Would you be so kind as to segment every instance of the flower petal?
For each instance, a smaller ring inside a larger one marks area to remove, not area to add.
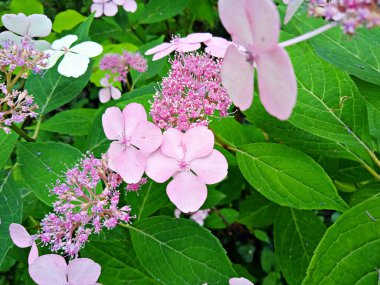
[[[128,12],[134,13],[137,9],[137,4],[135,0],[125,0],[125,2],[123,6],[124,10]]]
[[[87,42],[83,42],[71,48],[70,51],[90,58],[100,55],[103,51],[103,47],[99,44],[95,42],[89,41],[85,41]]]
[[[124,5],[125,4],[125,0],[111,0],[117,5]]]
[[[114,170],[121,176],[126,183],[138,183],[141,179],[144,173],[146,167],[146,163],[147,157],[144,153],[131,146],[132,147],[126,147],[123,151],[120,156],[117,160],[112,162],[112,166],[114,166]]]
[[[57,50],[62,50],[65,48],[70,48],[73,43],[78,40],[78,36],[74,35],[68,35],[60,39],[53,42],[52,45],[52,49]]]
[[[29,266],[29,273],[31,277],[37,284],[42,285],[63,284],[67,284],[67,278],[66,274],[67,266],[65,260],[62,256],[54,254],[48,254],[39,257],[38,259]]]
[[[169,198],[178,209],[184,213],[193,212],[197,211],[202,206],[205,201],[207,197],[207,187],[202,181],[189,171],[181,171],[175,175],[173,180],[168,184],[167,189],[167,194]]]
[[[143,106],[143,105],[136,103],[131,103],[127,105],[126,106],[123,111],[122,114],[124,121],[124,129],[126,136],[132,136],[138,123],[142,122],[147,121],[147,114]]]
[[[201,43],[209,40],[212,38],[212,34],[208,33],[194,33],[188,35],[184,38],[182,38],[180,39],[180,43],[185,43],[189,44],[194,43]]]
[[[256,61],[258,73],[258,83],[260,99],[266,110],[272,115],[281,120],[285,120],[289,118],[296,103],[297,91],[297,83],[292,64],[286,51],[282,47],[277,47],[269,52],[260,54]]]
[[[231,45],[227,50],[223,60],[221,72],[222,82],[234,104],[242,110],[248,109],[252,103],[253,99],[254,70],[252,65],[247,61],[244,55],[240,53],[238,49],[235,46]]]
[[[207,127],[199,126],[188,130],[183,136],[182,141],[185,147],[185,160],[190,162],[194,159],[208,156],[212,153],[214,145],[214,136],[212,132]]]
[[[101,88],[99,91],[99,99],[101,103],[105,103],[109,101],[110,101],[111,97],[111,92],[110,87],[104,87],[106,88]]]
[[[226,40],[226,39],[218,37],[214,37],[209,40],[205,42],[206,46],[205,51],[213,56],[221,58],[223,58],[225,54],[227,49],[232,43],[232,42]]]
[[[40,51],[44,51],[52,48],[50,43],[44,40],[38,40],[34,41],[34,46]]]
[[[158,183],[162,183],[166,181],[176,173],[179,169],[178,163],[176,159],[171,158],[163,154],[161,150],[157,150],[157,151],[149,156],[147,161],[146,170],[146,175],[153,180]]]
[[[117,88],[113,86],[108,87],[110,88],[111,97],[115,100],[117,100],[121,98],[121,91]]]
[[[101,17],[103,14],[104,8],[103,10],[104,4],[99,4],[95,3],[91,5],[91,13],[95,12],[95,13],[94,17],[97,18]]]
[[[154,54],[158,52],[162,51],[168,48],[173,45],[170,43],[162,43],[157,46],[150,49],[145,52],[145,55],[149,55]]]
[[[108,156],[108,163],[110,168],[114,170],[116,169],[116,166],[120,157],[123,152],[123,146],[118,142],[115,141],[111,143],[109,148],[107,152]]]
[[[195,172],[196,175],[206,184],[212,184],[217,183],[223,180],[227,176],[228,164],[226,159],[221,152],[217,150],[213,150],[210,156],[199,158],[193,160],[190,165],[190,169]]]
[[[90,61],[89,58],[81,55],[70,52],[69,52],[65,54],[63,59],[58,66],[58,72],[64,76],[77,78],[81,76],[87,71],[88,65]]]
[[[35,37],[44,37],[48,36],[51,32],[52,28],[52,22],[46,15],[38,14],[34,14],[29,16],[28,15],[29,25],[27,32],[28,36],[32,38]]]
[[[10,31],[22,36],[25,36],[27,33],[29,25],[29,21],[28,17],[24,14],[20,13],[16,15],[14,14],[4,14],[1,19],[4,26],[4,27]]]
[[[67,268],[68,282],[73,285],[78,285],[95,283],[98,279],[100,275],[101,271],[100,265],[96,263],[92,260],[87,258],[79,258],[72,260],[69,264]]]
[[[157,150],[160,146],[162,142],[162,134],[160,128],[150,122],[146,121],[144,122],[139,122],[135,129],[131,138],[131,143],[145,153],[149,154]]]
[[[3,31],[5,32],[0,33],[0,45],[1,45],[3,41],[7,41],[8,40],[13,42],[17,44],[19,44],[20,43],[22,39],[21,37],[17,35],[12,32],[7,31]]]
[[[114,3],[113,2],[109,2],[104,4],[104,15],[109,16],[115,16],[117,14],[118,10],[118,6]]]
[[[161,147],[161,150],[163,154],[171,158],[173,158],[177,160],[183,159],[184,155],[184,151],[182,142],[183,134],[182,132],[176,129],[172,128],[169,129],[163,133],[163,139]]]
[[[30,265],[36,261],[38,259],[39,255],[37,246],[35,242],[33,240],[30,252],[28,258],[28,264]]]
[[[14,244],[19,247],[22,248],[30,247],[32,244],[32,240],[31,236],[23,226],[19,224],[14,223],[10,223],[9,228],[10,236]]]
[[[168,48],[156,53],[153,57],[152,60],[153,61],[155,61],[164,57],[168,55],[175,50],[176,50],[177,47],[174,45],[169,46]]]
[[[118,140],[124,132],[124,120],[121,112],[119,108],[115,107],[111,107],[106,109],[105,113],[103,114],[102,119],[103,128],[107,138],[110,140]]]
[[[286,4],[288,4],[285,17],[284,20],[284,24],[287,24],[291,19],[297,11],[301,5],[304,1],[305,0],[292,0],[290,1],[288,0]]]
[[[199,43],[192,43],[188,44],[184,43],[177,44],[176,51],[181,52],[189,52],[197,50],[201,47],[201,44]]]
[[[59,51],[48,49],[49,50],[45,50],[44,53],[49,55],[47,62],[48,62],[47,67],[46,65],[45,69],[49,69],[54,66],[57,62],[64,54],[64,52],[63,51]]]
[[[254,285],[253,283],[246,279],[242,277],[240,278],[231,278],[229,281],[229,285]]]

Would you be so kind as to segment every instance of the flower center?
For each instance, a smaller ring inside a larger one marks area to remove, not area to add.
[[[124,136],[119,140],[120,143],[120,145],[121,143],[124,148],[131,146],[131,137]]]
[[[190,164],[190,163],[184,160],[179,160],[178,163],[178,165],[180,169],[180,171],[186,170],[190,170],[189,166]]]

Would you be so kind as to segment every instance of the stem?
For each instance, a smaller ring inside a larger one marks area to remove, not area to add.
[[[35,131],[32,138],[35,139],[37,138],[40,128],[43,118],[43,115],[41,115],[38,120],[37,123]]]
[[[226,218],[224,217],[218,209],[214,207],[214,208],[211,209],[221,218],[223,222],[226,226],[228,228],[230,225]]]
[[[371,158],[375,163],[379,168],[380,166],[380,161],[377,157],[374,152],[373,152],[369,149],[367,149],[367,151]]]
[[[302,35],[286,41],[278,44],[280,45],[278,46],[285,47],[290,46],[305,41],[314,37],[328,30],[337,26],[338,24],[337,22],[334,22],[330,23],[317,29]]]
[[[17,82],[20,77],[21,77],[25,70],[26,69],[22,68],[12,81],[9,83],[7,82],[8,93],[9,92],[10,92],[13,87]]]
[[[27,133],[15,125],[13,124],[9,127],[13,130],[26,140],[26,141],[31,142],[35,142],[35,139],[30,137]]]
[[[365,163],[361,163],[366,170],[377,180],[380,181],[380,175],[372,168],[367,164]]]

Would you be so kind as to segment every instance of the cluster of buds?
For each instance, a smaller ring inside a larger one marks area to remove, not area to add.
[[[43,69],[47,66],[48,60],[48,55],[45,53],[35,48],[30,38],[24,37],[19,44],[16,43],[9,40],[6,40],[0,43],[0,70],[6,73],[12,74],[16,68],[21,68],[22,72],[22,77],[25,78],[28,76],[28,71],[32,71],[34,73],[42,73]]]
[[[104,228],[111,229],[117,226],[120,222],[129,223],[134,217],[130,215],[131,208],[127,206],[118,207],[120,194],[117,188],[122,182],[122,177],[109,169],[107,156],[103,155],[101,159],[95,158],[91,153],[83,158],[79,164],[66,171],[64,182],[58,181],[51,191],[58,199],[54,204],[54,212],[47,214],[41,222],[41,230],[38,237],[45,245],[50,245],[51,251],[62,251],[71,256],[77,256],[78,252],[85,245],[91,233],[98,233]]]
[[[3,129],[7,135],[10,131],[9,127],[14,123],[20,123],[24,122],[28,118],[36,118],[37,114],[35,111],[39,107],[34,103],[34,99],[32,95],[29,95],[27,90],[20,91],[14,90],[11,92],[7,92],[7,89],[4,84],[0,84],[0,89],[5,96],[3,97],[0,96],[0,129]]]
[[[167,77],[162,80],[161,88],[155,94],[150,113],[156,125],[165,130],[171,128],[175,128],[182,131],[186,131],[191,128],[198,126],[208,126],[211,117],[219,116],[224,117],[228,116],[228,110],[232,102],[221,82],[221,60],[206,54],[191,53],[187,54],[177,53],[173,60],[169,60],[171,64],[171,69]]]
[[[346,34],[354,34],[356,29],[360,27],[372,28],[380,25],[380,0],[330,0],[332,1],[324,0],[310,0],[309,9],[309,14],[318,17],[323,17],[328,20],[333,20],[341,23],[343,29]]]

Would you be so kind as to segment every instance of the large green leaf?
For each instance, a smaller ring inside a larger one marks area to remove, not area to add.
[[[1,129],[0,131],[0,171],[6,163],[12,153],[16,143],[18,136],[14,131],[10,134],[5,134]]]
[[[8,251],[12,244],[9,233],[9,225],[12,223],[21,223],[22,215],[22,200],[20,192],[18,188],[14,184],[12,177],[12,171],[6,172],[0,172],[0,215],[1,219],[0,228],[0,266],[6,256]]]
[[[149,24],[159,22],[170,18],[182,12],[186,8],[188,4],[188,0],[176,0],[174,5],[172,0],[151,0],[144,8],[138,20],[142,24]]]
[[[237,147],[251,142],[249,137],[246,131],[241,124],[232,118],[223,118],[219,120],[215,119],[210,123],[210,127],[213,131],[214,135],[221,140],[227,145]]]
[[[50,194],[49,189],[56,181],[61,178],[64,172],[69,167],[71,167],[78,162],[82,155],[80,151],[68,145],[56,142],[38,143],[20,143],[17,144],[17,160],[20,166],[20,170],[23,178],[30,188],[36,195],[39,199],[48,205],[51,205],[55,198]]]
[[[305,154],[296,150],[280,144],[264,143],[256,143],[241,147],[237,152],[237,158],[240,170],[249,183],[263,195],[268,199],[282,206],[287,206],[299,209],[333,209],[341,211],[345,211],[347,207],[345,203],[339,196],[330,178],[324,171],[322,167],[311,158]]]
[[[318,217],[313,212],[296,210],[289,208],[283,208],[278,214],[275,223],[274,232],[275,252],[279,262],[281,270],[288,283],[291,285],[301,284],[305,276],[307,268],[313,255],[314,251],[326,230],[326,228]]]
[[[362,79],[376,84],[380,84],[380,43],[378,39],[380,38],[380,29],[358,29],[355,36],[351,38],[343,34],[342,30],[338,27],[317,36],[310,41],[317,54],[326,60],[349,73],[354,75]],[[301,34],[310,31],[327,24],[327,22],[319,19],[310,18],[305,13],[301,13],[295,15],[291,22],[285,28],[286,30],[294,33]]]
[[[222,247],[219,242],[208,230],[189,220],[158,216],[143,220],[130,227],[132,242],[136,253],[141,265],[156,279],[163,284],[187,284],[191,285],[208,283],[209,285],[214,284],[227,284],[229,278],[234,275],[231,263],[227,257],[225,251]]]
[[[307,275],[302,284],[306,285],[313,284],[323,285],[338,284],[377,284],[378,280],[378,269],[380,262],[380,195],[378,194],[347,211],[340,217],[335,224],[328,229],[320,243],[316,249],[309,266],[307,270]]]

